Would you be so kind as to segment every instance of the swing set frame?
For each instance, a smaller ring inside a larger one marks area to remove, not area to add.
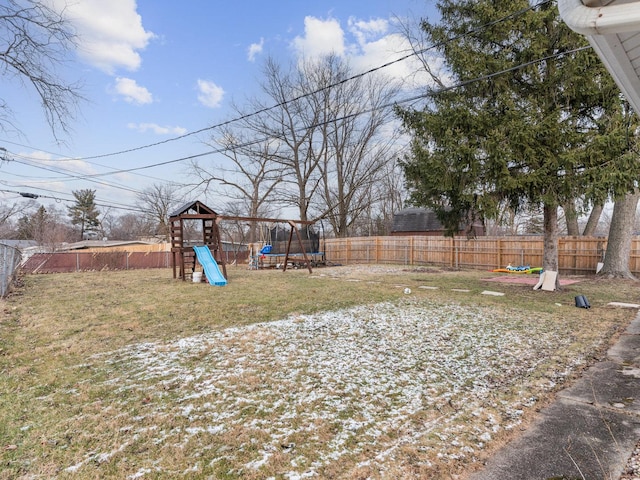
[[[291,246],[293,240],[294,232],[303,257],[303,261],[311,274],[312,271],[311,261],[307,255],[305,250],[299,230],[297,225],[314,225],[314,221],[293,220],[256,217],[251,217],[223,216],[223,220],[240,221],[267,223],[287,223],[291,228],[286,246],[284,262],[283,268],[283,272],[286,271],[289,261]]]
[[[171,243],[173,278],[179,278],[186,281],[187,270],[195,270],[195,257],[192,246],[188,245],[184,237],[184,220],[198,220],[202,221],[203,238],[202,243],[210,248],[217,263],[221,265],[224,277],[228,280],[223,252],[219,226],[220,221],[232,221],[278,223],[286,223],[290,225],[291,229],[286,249],[283,271],[286,271],[289,259],[291,245],[295,234],[303,256],[303,260],[311,274],[312,272],[311,262],[305,251],[297,225],[313,225],[315,221],[292,220],[257,217],[232,216],[220,215],[199,201],[195,201],[187,204],[170,216],[169,220],[171,228]]]

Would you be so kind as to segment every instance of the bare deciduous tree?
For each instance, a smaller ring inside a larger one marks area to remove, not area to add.
[[[248,137],[252,132],[245,131],[240,127],[234,130],[226,129],[221,136],[213,139],[217,147],[222,147],[223,154],[231,163],[230,168],[222,165],[203,166],[197,162],[192,162],[192,172],[198,179],[198,184],[204,191],[226,199],[227,206],[225,210],[232,215],[250,217],[271,216],[275,210],[278,203],[274,197],[274,192],[277,186],[282,180],[282,166],[273,160],[273,156],[278,154],[278,141],[260,140],[251,142]],[[255,242],[257,238],[256,222],[251,222],[248,237],[248,242]]]
[[[105,214],[102,223],[103,228],[110,239],[125,240],[134,240],[142,236],[149,235],[153,228],[149,222],[149,218],[133,213],[126,213],[122,215],[114,215],[110,212]]]
[[[0,238],[13,238],[15,231],[12,219],[16,215],[24,210],[24,206],[19,204],[18,202],[14,202],[10,204],[4,204],[0,205]]]
[[[144,214],[143,216],[146,220],[146,224],[150,226],[150,230],[147,234],[164,236],[167,240],[170,236],[170,228],[168,220],[171,211],[175,208],[183,201],[183,197],[178,190],[179,187],[171,183],[154,183],[154,184],[142,190],[137,196],[139,207]]]
[[[319,86],[306,68],[305,63],[301,63],[287,71],[272,59],[268,59],[264,68],[264,78],[261,87],[266,99],[262,100],[256,98],[249,100],[248,109],[262,113],[258,115],[246,116],[243,122],[243,127],[252,132],[252,137],[266,139],[269,150],[265,153],[271,161],[282,167],[283,177],[277,189],[277,197],[284,205],[297,208],[300,220],[308,220],[313,198],[319,186],[319,165],[326,147],[326,137],[323,133],[328,113],[326,109],[318,109],[313,94],[318,91]]]
[[[328,56],[307,66],[308,73],[317,77],[316,84],[326,86],[315,98],[317,110],[325,110],[328,116],[323,127],[324,145],[319,169],[321,173],[320,204],[317,208],[330,222],[336,236],[342,237],[350,235],[350,226],[378,200],[376,194],[381,192],[375,187],[383,178],[386,164],[395,163],[394,146],[398,133],[391,128],[393,115],[390,105],[398,90],[392,81],[381,76],[373,75],[352,78],[352,73],[347,63],[336,56]]]
[[[376,202],[372,205],[373,210],[376,214],[370,216],[371,219],[376,219],[376,223],[379,227],[375,231],[377,235],[389,235],[393,226],[393,215],[404,207],[408,193],[404,187],[404,177],[398,164],[394,161],[393,163],[389,162],[385,164],[383,174],[381,180],[374,187],[376,194]]]
[[[75,117],[77,104],[81,97],[78,85],[67,82],[58,72],[58,67],[67,60],[66,55],[74,45],[74,34],[64,16],[64,12],[58,12],[44,2],[36,0],[8,0],[0,4],[0,75],[6,78],[16,78],[25,85],[30,85],[39,97],[46,118],[55,137],[61,132],[68,132],[71,120]],[[12,121],[13,115],[8,99],[0,97],[0,129],[15,128]]]
[[[378,187],[383,178],[384,166],[395,163],[393,151],[395,132],[393,128],[387,128],[393,118],[390,106],[397,89],[390,81],[374,75],[363,77],[353,76],[348,64],[338,56],[329,55],[324,58],[301,61],[286,70],[272,59],[266,61],[262,86],[264,99],[250,99],[248,109],[259,114],[246,116],[241,108],[236,108],[240,120],[233,132],[228,131],[217,144],[224,147],[226,156],[233,164],[231,170],[218,167],[218,172],[195,167],[201,183],[214,179],[218,185],[231,188],[251,206],[250,212],[259,212],[257,207],[269,204],[281,208],[294,207],[303,221],[316,217],[328,219],[336,235],[348,236],[349,228],[358,217],[370,213],[372,203],[380,200]]]
[[[57,247],[63,242],[73,241],[76,237],[75,233],[65,218],[64,212],[55,204],[51,204],[46,207],[36,202],[29,202],[26,207],[21,210],[23,214],[17,223],[15,231],[15,237],[19,239],[30,240],[34,240],[40,247],[52,252],[56,251]]]

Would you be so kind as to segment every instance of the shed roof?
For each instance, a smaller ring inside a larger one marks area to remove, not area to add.
[[[436,214],[434,211],[422,208],[415,208],[414,207],[404,209],[394,214],[392,232],[414,232],[437,231],[445,230],[442,224],[438,219]]]

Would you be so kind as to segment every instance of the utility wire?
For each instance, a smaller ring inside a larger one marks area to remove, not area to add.
[[[413,51],[399,58],[381,65],[359,73],[335,83],[272,105],[231,119],[178,136],[152,143],[119,151],[91,156],[76,158],[85,161],[131,153],[176,141],[219,128],[256,116],[316,94],[354,80],[371,74],[388,67],[445,45],[460,38],[471,35],[518,16],[553,1],[554,0],[544,0],[540,2],[479,26],[461,34],[436,43],[417,51]],[[173,162],[162,162],[154,165],[159,166]]]
[[[73,199],[67,199],[54,196],[37,194],[27,192],[15,191],[17,190],[0,189],[0,193],[10,193],[19,195],[20,197],[32,199],[38,199],[42,198],[46,199],[50,199],[61,202],[65,202],[76,201]],[[136,212],[140,213],[140,210],[136,208],[123,206],[118,206],[99,202],[95,202],[94,205],[105,207]]]
[[[59,195],[68,195],[55,190],[45,188],[41,187],[35,187],[30,184],[17,184],[15,183],[11,184],[5,181],[0,181],[0,184],[8,188],[16,188],[32,190],[36,189],[39,192],[48,192]],[[126,204],[112,201],[107,205],[113,208],[117,208],[132,209],[131,205]],[[22,196],[28,198],[37,198],[41,197],[40,193],[22,192]],[[75,199],[70,199],[67,201],[75,201]]]
[[[144,149],[182,139],[200,133],[227,125],[265,112],[318,93],[372,73],[414,56],[419,55],[459,38],[470,35],[499,23],[523,14],[553,0],[546,0],[483,25],[457,36],[417,51],[412,52],[398,59],[360,73],[336,83],[279,103],[215,125],[207,127],[173,138],[131,149],[100,155],[70,159],[77,161],[84,161],[123,154]],[[424,93],[406,98],[383,105],[375,108],[389,108],[397,105],[435,96],[441,93],[463,87],[476,82],[485,81],[500,75],[555,58],[585,50],[592,47],[585,46],[576,49],[555,54],[521,64],[496,72],[471,79]],[[64,174],[76,180],[92,180],[97,183],[138,193],[140,192],[123,186],[111,185],[94,179],[115,174],[138,172],[147,169],[199,158],[228,151],[230,147],[226,146],[217,149],[143,166],[117,170],[95,174],[81,175],[62,172],[36,165],[29,165],[38,168]],[[318,126],[369,113],[375,109],[371,109],[323,122],[313,126]],[[267,138],[261,138],[233,146],[232,148],[240,148],[263,142]],[[116,208],[138,211],[132,208],[112,206]],[[54,197],[42,197],[60,200]],[[21,161],[17,163],[29,164]],[[103,165],[95,164],[107,168]]]
[[[428,98],[435,97],[440,94],[466,86],[477,82],[489,80],[495,77],[526,67],[571,54],[590,49],[590,46],[584,46],[550,55],[488,74],[470,79],[448,86],[430,90],[424,93],[405,98],[366,110],[310,125],[302,128],[298,131],[309,128],[317,127],[359,116],[383,108],[390,108],[394,106]],[[234,144],[232,147],[226,146],[195,154],[149,165],[118,170],[111,172],[96,174],[77,176],[78,179],[89,179],[116,174],[136,172],[142,170],[195,159],[224,152],[233,149],[248,147],[265,141],[273,137],[264,137],[239,144]]]
[[[31,163],[15,159],[10,160],[10,161],[32,167],[60,174],[66,172],[70,172],[65,174],[72,179],[77,180],[84,179],[86,176],[78,175],[71,171],[64,169],[56,169],[47,167],[40,165],[34,165]],[[113,188],[119,189],[135,193],[139,193],[139,191],[125,186],[94,180],[95,183]],[[114,174],[119,172],[113,172]]]
[[[85,160],[87,159],[66,157],[62,154],[49,151],[39,148],[7,140],[2,140],[2,142],[16,146],[35,150],[62,158],[57,158],[47,159],[47,161],[56,162],[64,162],[83,161],[91,165],[104,168],[108,168],[112,170],[118,170],[113,167],[95,162]],[[9,152],[5,149],[0,148],[0,151],[6,152],[3,155],[10,153],[14,156],[19,156],[24,159],[35,161],[40,161],[44,160],[41,158]],[[154,180],[163,181],[161,178],[140,174],[134,174],[136,175]]]

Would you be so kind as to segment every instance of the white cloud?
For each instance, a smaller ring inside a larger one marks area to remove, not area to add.
[[[345,52],[345,43],[344,32],[338,20],[334,19],[324,20],[309,16],[304,19],[305,29],[305,33],[304,37],[297,36],[293,41],[293,46],[298,55],[310,58],[333,53],[342,56]]]
[[[27,152],[18,153],[20,157],[27,158],[40,165],[53,168],[61,168],[79,174],[92,174],[96,173],[95,167],[83,160],[72,158],[55,158],[49,153],[38,150]],[[41,181],[37,181],[33,184],[41,184]],[[68,189],[68,185],[64,188]]]
[[[366,21],[353,18],[349,18],[346,32],[336,19],[323,20],[313,17],[305,17],[305,34],[294,38],[291,45],[299,58],[311,58],[334,53],[343,57],[348,60],[354,72],[360,72],[391,63],[379,72],[394,79],[403,81],[406,88],[414,88],[419,85],[424,85],[430,81],[418,59],[414,57],[394,63],[393,61],[398,59],[410,52],[410,46],[403,35],[393,32],[391,21],[384,19],[373,19]],[[434,69],[441,62],[435,62]]]
[[[373,39],[377,39],[386,34],[389,29],[389,22],[384,19],[375,19],[367,21],[359,20],[351,17],[348,22],[349,29],[357,39],[358,43],[362,44]]]
[[[174,127],[168,126],[161,126],[155,123],[142,123],[138,124],[132,123],[128,123],[128,128],[139,131],[140,133],[144,133],[150,131],[158,135],[182,135],[188,132],[186,128],[176,126]]]
[[[357,71],[362,71],[392,62],[397,59],[402,57],[408,53],[410,48],[405,38],[399,34],[390,34],[366,41],[362,36],[363,41],[352,47],[351,65]],[[422,66],[413,58],[390,64],[380,71],[381,73],[397,79],[407,79],[413,75],[417,70],[422,70]]]
[[[356,70],[361,71],[389,63],[409,53],[410,45],[404,36],[398,33],[390,32],[390,23],[384,19],[377,19],[366,21],[350,18],[348,22],[349,31],[356,41],[349,48],[351,55],[351,64]],[[383,73],[397,79],[406,79],[410,77],[418,70],[422,69],[415,59],[408,59],[395,63],[393,63],[382,70]]]
[[[124,68],[131,71],[137,70],[142,62],[139,51],[144,49],[154,36],[152,32],[146,31],[143,26],[141,16],[137,13],[135,0],[81,0],[70,2],[66,0],[53,0],[54,7],[63,12],[76,29],[79,42],[79,56],[88,63],[112,75],[119,68]]]
[[[122,96],[124,100],[130,103],[142,105],[143,104],[148,104],[153,102],[152,94],[144,87],[138,85],[135,80],[127,78],[119,77],[116,78],[115,91],[118,95]]]
[[[259,43],[254,43],[249,46],[248,51],[248,59],[250,62],[254,62],[255,58],[258,54],[262,53],[264,44],[264,38],[261,38]]]
[[[225,92],[221,87],[210,81],[198,79],[197,83],[199,92],[198,99],[202,105],[212,108],[216,108],[219,107],[223,98]]]

